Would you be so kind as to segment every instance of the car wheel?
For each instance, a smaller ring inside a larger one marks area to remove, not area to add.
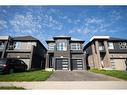
[[[9,74],[11,74],[15,71],[14,70],[12,67],[9,71]]]

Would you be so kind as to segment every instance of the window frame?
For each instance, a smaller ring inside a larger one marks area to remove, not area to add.
[[[48,50],[55,50],[55,43],[49,43],[48,46]],[[51,47],[52,47],[52,48],[51,49]]]
[[[113,42],[108,42],[108,49],[114,49],[114,45]]]
[[[56,50],[59,51],[67,51],[67,42],[58,42],[57,45]]]
[[[82,48],[80,43],[71,43],[71,50],[81,50]]]

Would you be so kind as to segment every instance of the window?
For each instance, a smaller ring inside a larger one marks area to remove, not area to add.
[[[114,47],[113,42],[109,42],[108,45],[109,50],[110,49],[114,49]]]
[[[21,49],[21,42],[16,42],[15,45],[15,49]]]
[[[54,50],[55,44],[56,43],[49,43],[48,46],[48,50]]]
[[[31,44],[32,46],[31,42],[28,42],[27,45],[27,49],[31,49]]]
[[[58,42],[57,45],[57,50],[60,51],[66,51],[67,49],[67,43],[65,42]]]
[[[4,47],[4,43],[2,42],[0,42],[0,49],[3,49]]]
[[[79,43],[71,43],[71,50],[81,50],[81,44]]]
[[[102,50],[104,50],[104,44],[101,40],[101,42],[99,42],[99,48],[100,52]]]

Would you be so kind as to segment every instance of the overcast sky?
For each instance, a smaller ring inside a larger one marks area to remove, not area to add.
[[[45,46],[45,40],[46,40],[53,37],[54,36],[65,35],[81,39],[86,41],[86,43],[88,42],[90,38],[94,35],[107,35],[115,37],[123,38],[127,38],[127,7],[125,6],[0,6],[0,35],[20,36],[25,35],[31,35],[36,38],[39,39]]]

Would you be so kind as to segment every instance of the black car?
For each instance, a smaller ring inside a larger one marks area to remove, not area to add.
[[[24,61],[16,59],[0,59],[0,72],[3,74],[17,72],[26,71],[27,70],[27,66]]]

